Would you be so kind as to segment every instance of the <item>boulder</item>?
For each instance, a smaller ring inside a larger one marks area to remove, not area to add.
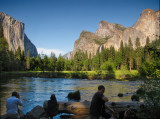
[[[39,119],[49,119],[46,117],[42,117]]]
[[[0,118],[1,119],[5,119],[6,116],[5,115],[1,115]]]
[[[45,113],[45,112],[44,108],[38,105],[39,106],[34,107],[30,112],[27,112],[25,119],[41,119],[39,118],[44,117]]]
[[[67,97],[70,99],[79,100],[80,100],[80,91],[78,90],[79,91],[71,92],[69,93]]]
[[[20,119],[25,119],[25,115],[23,111],[20,109],[19,110]]]
[[[25,115],[21,109],[18,110],[20,117],[20,119],[25,119]],[[5,119],[6,117],[6,115],[2,115],[1,114],[0,119]]]

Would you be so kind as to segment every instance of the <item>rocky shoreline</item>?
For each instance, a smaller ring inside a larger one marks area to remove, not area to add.
[[[89,119],[89,111],[90,103],[89,101],[85,101],[83,102],[58,102],[59,106],[59,114],[65,113],[65,115],[60,115],[60,118],[71,119]],[[119,116],[119,117],[123,117],[126,110],[136,110],[140,108],[143,104],[144,103],[136,102],[107,102],[106,105],[111,108],[117,112],[118,112]],[[48,101],[45,101],[43,107],[38,105],[39,106],[34,107],[31,111],[26,113],[26,115],[21,111],[20,110],[20,115],[21,119],[48,119],[46,111],[45,112],[46,106],[46,102]],[[1,119],[5,119],[5,115],[3,115],[2,114]],[[107,109],[106,112],[110,113]]]

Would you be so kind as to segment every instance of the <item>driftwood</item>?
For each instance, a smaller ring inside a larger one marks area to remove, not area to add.
[[[74,115],[79,117],[83,116],[87,116],[85,117],[88,118],[90,106],[90,102],[89,101],[85,101],[83,102],[58,102],[59,106],[59,113],[67,113],[74,114]],[[105,104],[116,112],[120,113],[123,112],[124,112],[129,109],[137,109],[144,103],[136,102],[108,102]],[[47,104],[46,102],[48,101],[45,101],[44,104],[44,108],[46,109]],[[106,109],[106,112],[110,113],[110,111]],[[71,118],[73,118],[75,117],[70,115]]]

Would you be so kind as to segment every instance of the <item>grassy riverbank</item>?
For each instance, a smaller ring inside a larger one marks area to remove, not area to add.
[[[3,77],[7,76],[8,78],[8,76],[13,77],[11,76],[27,77],[37,77],[54,78],[72,78],[89,79],[118,79],[122,80],[123,79],[134,79],[139,77],[138,71],[136,70],[128,71],[130,70],[115,70],[117,71],[113,72],[110,73],[106,71],[62,71],[58,72],[44,71],[46,72],[38,71],[23,71],[7,72],[2,72],[1,75]]]

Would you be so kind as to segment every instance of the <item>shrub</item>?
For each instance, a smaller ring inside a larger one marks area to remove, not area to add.
[[[144,95],[145,91],[141,88],[139,88],[136,92],[136,94]]]
[[[148,117],[150,119],[155,118],[155,119],[159,117],[160,117],[160,112],[159,114],[160,110],[160,80],[159,80],[153,79],[155,80],[146,80],[145,79],[144,84],[141,85],[141,88],[146,92],[142,95],[139,95],[142,97],[140,98],[144,100],[145,108],[145,110],[147,110],[145,113],[146,117]],[[140,113],[144,111],[144,109],[142,109],[141,108]]]
[[[139,72],[141,76],[145,77],[148,76],[153,77],[155,75],[156,69],[155,67],[152,63],[146,62],[145,61],[139,69]]]
[[[97,39],[93,39],[96,44],[101,45],[102,45],[107,42],[110,37],[111,39],[111,36],[106,36],[105,38]]]
[[[114,73],[114,69],[115,67],[113,62],[107,61],[103,64],[102,64],[101,68],[102,70],[106,70],[110,73]]]
[[[141,97],[137,94],[135,94],[131,96],[131,100],[134,101],[139,101],[139,97]]]

